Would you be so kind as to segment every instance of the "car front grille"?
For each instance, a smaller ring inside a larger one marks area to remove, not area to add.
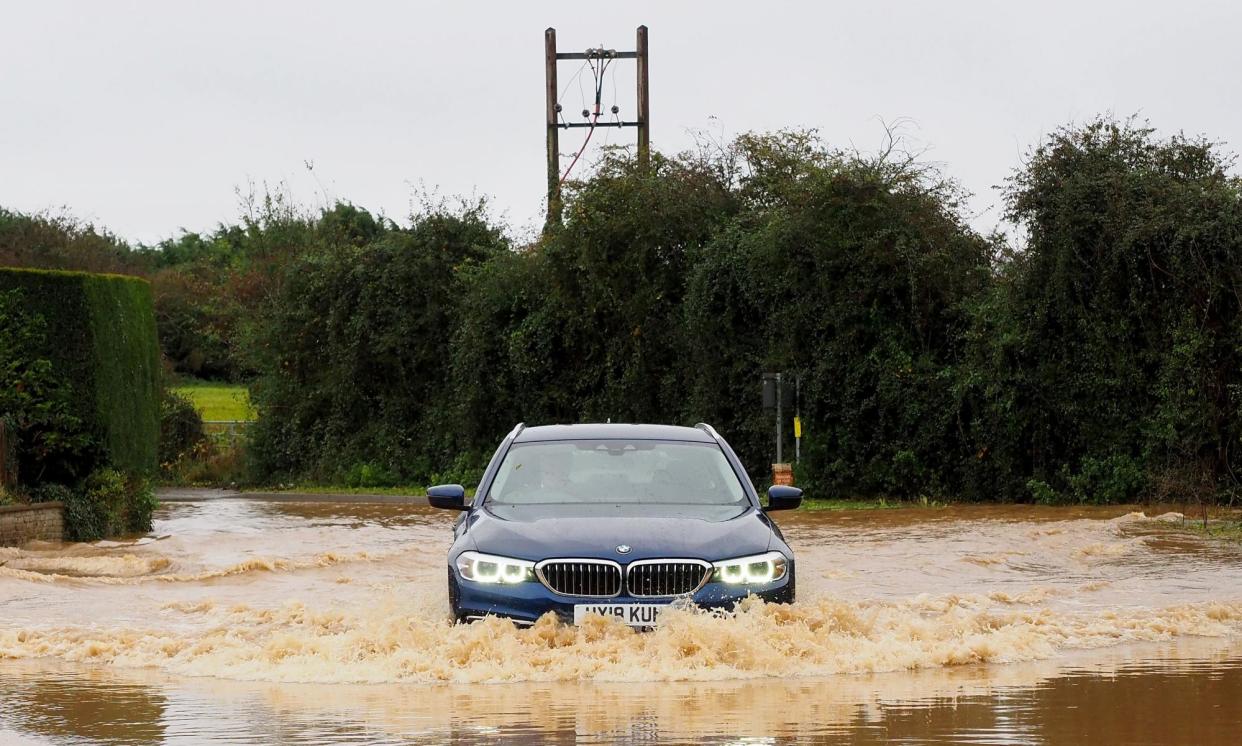
[[[668,597],[689,594],[695,592],[709,579],[712,569],[710,563],[690,560],[640,560],[629,565],[627,575],[629,594],[636,597]]]
[[[537,565],[536,572],[541,582],[551,590],[561,595],[589,597],[613,597],[621,594],[622,584],[622,572],[619,564],[605,560],[549,560]]]

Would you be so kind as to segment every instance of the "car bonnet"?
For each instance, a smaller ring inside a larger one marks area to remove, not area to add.
[[[573,557],[612,559],[624,563],[638,559],[659,558],[697,558],[711,561],[767,551],[772,541],[772,531],[760,513],[749,505],[729,506],[662,504],[603,504],[571,504],[486,505],[468,532],[480,551],[532,560]],[[618,552],[620,546],[629,547],[629,552]]]

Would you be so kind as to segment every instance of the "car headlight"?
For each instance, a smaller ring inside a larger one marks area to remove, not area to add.
[[[456,562],[457,568],[462,577],[475,582],[492,584],[499,583],[519,583],[534,580],[534,562],[484,554],[472,551],[466,551],[459,555]]]
[[[788,559],[779,552],[773,551],[760,555],[742,557],[713,563],[714,568],[713,581],[729,584],[765,584],[783,579],[788,571]]]

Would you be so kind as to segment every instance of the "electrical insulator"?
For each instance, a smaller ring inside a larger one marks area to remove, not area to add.
[[[559,114],[562,110],[562,105],[558,102],[555,107],[555,111]]]
[[[590,114],[588,109],[583,109],[581,113],[583,118],[588,118]]]
[[[619,106],[615,105],[614,104],[611,108],[611,113],[615,115],[619,113]]]

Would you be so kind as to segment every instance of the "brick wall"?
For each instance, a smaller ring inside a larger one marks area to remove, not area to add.
[[[17,546],[33,540],[62,541],[64,532],[63,504],[58,502],[50,502],[28,505],[0,506],[0,546]]]

